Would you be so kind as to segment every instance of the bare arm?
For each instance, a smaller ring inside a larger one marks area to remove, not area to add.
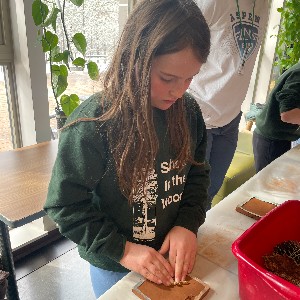
[[[280,114],[281,118],[281,119],[283,122],[293,124],[300,125],[300,108],[296,108],[289,111],[284,112]]]

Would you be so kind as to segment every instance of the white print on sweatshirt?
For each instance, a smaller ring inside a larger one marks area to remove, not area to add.
[[[189,91],[196,99],[201,109],[207,128],[212,128],[225,126],[233,120],[240,112],[242,103],[246,95],[257,56],[267,24],[269,12],[268,0],[256,0],[253,20],[253,6],[254,0],[238,0],[239,4],[241,19],[239,17],[237,6],[235,0],[223,1],[225,0],[208,0],[204,1],[198,0],[197,2],[207,21],[211,31],[211,50],[207,61],[201,68],[199,74],[195,76],[190,86]],[[243,75],[239,75],[238,73],[243,57],[246,61],[243,70]],[[249,49],[248,50],[245,56],[245,49]]]

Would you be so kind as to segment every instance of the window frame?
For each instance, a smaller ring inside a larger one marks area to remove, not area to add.
[[[17,103],[17,97],[16,93],[15,80],[13,64],[11,63],[0,63],[3,68],[4,74],[4,78],[5,82],[6,92],[8,111],[10,121],[11,137],[13,148],[17,148],[22,147],[22,139],[20,127],[19,116],[19,111]]]
[[[0,45],[0,64],[3,68],[4,78],[6,90],[6,95],[8,108],[8,112],[10,121],[11,137],[13,148],[17,148],[22,146],[22,142],[20,126],[19,113],[17,99],[17,95],[15,82],[14,63],[13,47],[12,38],[12,33],[10,25],[10,15],[9,11],[8,2],[4,0],[0,0],[0,17],[3,41]]]

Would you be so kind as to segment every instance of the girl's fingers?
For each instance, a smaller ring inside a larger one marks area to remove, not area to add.
[[[188,263],[184,264],[182,280],[185,280],[185,276],[191,273],[193,269],[195,263],[196,257],[196,251],[193,255],[189,256],[188,260],[187,258],[187,262]]]
[[[163,264],[159,261],[157,261],[153,263],[153,264],[149,269],[153,274],[161,280],[164,285],[168,286],[172,284],[174,280],[173,279],[170,273],[167,269],[164,264]],[[169,265],[168,262],[167,264]]]
[[[145,269],[142,275],[149,280],[154,282],[158,284],[160,284],[162,283],[167,286],[171,285],[173,283],[173,279],[172,278],[164,267],[160,264],[160,266],[157,266],[153,264],[151,264]]]
[[[195,252],[191,260],[190,261],[188,269],[188,273],[187,271],[188,274],[192,272],[196,259],[196,252]]]
[[[142,275],[148,280],[153,282],[157,284],[161,284],[162,283],[161,279],[160,279],[153,274],[152,272],[145,268],[141,273],[141,275]]]
[[[175,271],[176,255],[176,252],[174,247],[172,247],[169,252],[169,261],[171,266],[174,271],[173,272]],[[176,274],[173,274],[173,278],[175,275]]]
[[[187,274],[189,274],[192,270],[194,265],[194,261],[195,261],[192,257],[187,255],[185,256],[178,256],[176,257],[175,274],[175,281],[177,282],[184,281]]]
[[[176,282],[180,282],[182,279],[182,274],[184,263],[184,257],[180,255],[178,255],[176,256],[175,267],[175,280]]]
[[[181,281],[184,281],[186,276],[187,275],[189,271],[190,262],[188,259],[187,261],[183,263],[183,266],[181,276]]]
[[[163,266],[166,271],[166,275],[168,275],[172,280],[174,276],[174,270],[172,266],[169,261],[162,256],[159,256],[158,259],[158,263],[159,263]],[[156,263],[156,267],[160,268],[160,265]]]

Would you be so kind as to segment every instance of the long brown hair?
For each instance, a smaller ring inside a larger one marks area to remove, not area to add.
[[[150,75],[153,58],[160,55],[178,52],[187,47],[191,47],[201,63],[205,62],[209,53],[210,45],[210,33],[204,17],[195,2],[191,0],[145,0],[139,2],[129,17],[122,34],[119,43],[104,79],[104,88],[102,100],[109,101],[109,107],[99,120],[109,122],[108,136],[110,148],[114,157],[120,188],[123,194],[132,202],[132,198],[140,182],[145,183],[149,171],[153,168],[159,145],[153,121],[150,94]],[[171,147],[174,151],[179,168],[183,167],[186,163],[194,161],[191,152],[190,133],[186,118],[184,100],[178,101],[167,110],[167,114]]]

